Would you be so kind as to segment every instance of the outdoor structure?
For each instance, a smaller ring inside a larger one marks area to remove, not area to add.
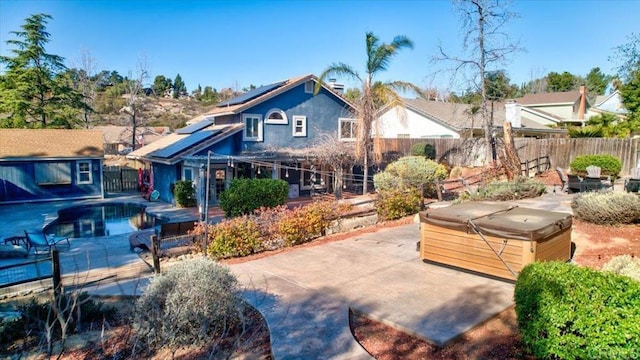
[[[317,191],[331,191],[332,175],[325,166],[312,157],[307,150],[314,145],[323,134],[334,134],[343,141],[355,142],[356,120],[352,115],[354,108],[338,91],[339,86],[324,83],[319,93],[314,95],[315,84],[319,80],[313,75],[306,75],[258,87],[230,100],[221,103],[209,112],[198,117],[187,126],[129,154],[126,158],[140,160],[151,170],[153,189],[158,190],[162,201],[173,202],[172,186],[179,180],[205,181],[205,170],[209,170],[209,200],[211,204],[217,203],[218,196],[234,178],[270,178],[286,180],[290,185],[290,196],[295,197]]]
[[[382,108],[373,127],[373,132],[383,139],[408,138],[414,139],[423,138],[459,138],[482,137],[483,131],[483,124],[479,113],[473,110],[473,105],[422,99],[404,99],[404,108],[400,106]],[[497,133],[501,135],[503,124],[506,120],[511,121],[514,136],[543,138],[554,137],[565,137],[567,133],[565,129],[555,129],[536,121],[526,112],[521,111],[522,106],[517,106],[515,102],[504,103],[500,102],[495,102],[489,106],[490,115]]]
[[[496,204],[468,202],[447,207],[427,210],[420,213],[420,255],[421,259],[510,280],[516,280],[519,272],[528,264],[535,261],[568,261],[571,257],[571,236],[572,218],[570,214],[510,206],[506,204]]]
[[[0,129],[0,204],[61,200],[103,198],[102,168],[103,164],[103,141],[101,132],[92,130],[44,129]]]
[[[108,126],[95,126],[91,129],[101,131],[104,139],[104,149],[105,155],[110,155],[125,154],[131,152],[133,148],[132,141],[132,126],[122,126],[110,125]],[[138,148],[155,141],[168,134],[170,131],[169,127],[163,126],[159,126],[155,127],[138,127],[136,130],[136,148]]]

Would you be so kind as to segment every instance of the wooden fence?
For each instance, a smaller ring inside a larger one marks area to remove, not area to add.
[[[105,192],[112,192],[135,191],[139,190],[138,187],[138,171],[137,169],[122,167],[106,167],[103,169],[104,189]]]
[[[630,169],[640,166],[640,139],[578,138],[555,138],[545,139],[523,138],[515,138],[514,142],[520,158],[522,162],[548,157],[549,161],[548,166],[552,169],[559,167],[567,169],[572,161],[578,156],[596,154],[607,154],[619,158],[622,163],[621,176],[630,174]],[[492,161],[490,152],[484,140],[480,138],[466,139],[384,139],[378,143],[384,153],[397,153],[405,155],[410,154],[411,146],[416,143],[429,143],[435,147],[437,160],[446,162],[452,166],[476,167],[488,164]]]

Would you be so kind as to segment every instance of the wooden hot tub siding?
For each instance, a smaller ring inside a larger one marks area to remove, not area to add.
[[[503,263],[487,245],[480,236],[475,233],[471,234],[430,224],[420,223],[421,240],[420,249],[421,259],[453,266],[494,276],[511,280],[516,280]],[[569,261],[571,254],[571,227],[541,241],[525,241],[517,239],[507,239],[507,243],[501,255],[514,272],[519,273],[525,265],[535,261]],[[499,252],[503,245],[503,238],[484,236],[495,250]]]

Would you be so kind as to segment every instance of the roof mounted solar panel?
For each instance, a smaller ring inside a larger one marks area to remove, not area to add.
[[[222,130],[215,130],[209,131],[207,130],[194,133],[184,138],[179,140],[172,144],[162,149],[157,150],[148,155],[150,156],[167,159],[173,157],[189,148],[198,144],[206,140],[211,138]]]
[[[205,119],[190,125],[177,130],[176,131],[177,134],[191,134],[202,129],[214,124],[214,121],[208,118]]]
[[[285,84],[288,81],[281,81],[273,84],[265,85],[249,91],[243,94],[233,98],[229,100],[218,104],[217,107],[222,107],[241,104],[245,103],[262,95],[278,88]]]

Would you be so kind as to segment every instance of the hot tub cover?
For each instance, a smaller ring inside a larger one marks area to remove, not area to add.
[[[450,206],[445,208],[435,209],[428,209],[420,214],[421,221],[430,224],[460,231],[473,232],[470,220],[474,223],[483,235],[487,235],[504,238],[534,241],[544,240],[572,226],[572,214],[512,206],[505,204],[493,204],[478,202],[469,202]]]

